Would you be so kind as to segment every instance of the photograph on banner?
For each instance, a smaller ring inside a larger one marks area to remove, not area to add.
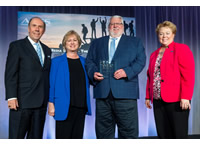
[[[41,39],[41,41],[51,48],[52,52],[53,52],[52,57],[58,56],[65,52],[62,45],[62,39],[66,32],[70,30],[75,30],[81,37],[81,42],[82,40],[81,46],[78,53],[83,56],[86,57],[89,47],[92,41],[100,37],[109,35],[108,31],[108,27],[110,16],[98,15],[73,14],[67,14],[49,13],[27,12],[18,12],[18,39],[20,39],[24,38],[27,34],[27,28],[29,21],[32,17],[41,17],[46,24],[46,28],[47,26],[45,33]],[[136,37],[136,19],[133,17],[123,17],[124,23],[124,34],[127,35]]]

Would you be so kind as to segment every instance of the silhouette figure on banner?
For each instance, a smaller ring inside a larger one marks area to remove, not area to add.
[[[84,42],[82,43],[86,44],[87,44],[86,38],[87,40],[86,36],[88,32],[88,30],[86,26],[84,25],[86,24],[82,24],[83,29],[82,27],[83,40]]]
[[[133,36],[134,38],[134,21],[132,20],[129,24],[129,28],[130,36]]]
[[[96,24],[98,20],[98,17],[96,21],[94,20],[96,19],[92,19],[91,23],[90,23],[92,31],[91,34],[91,38],[94,39],[95,38],[96,40]],[[94,34],[94,38],[93,36]]]
[[[106,26],[107,20],[105,16],[105,20],[101,20],[101,16],[100,18],[100,20],[102,31],[102,36],[106,36],[107,35],[106,32]]]
[[[127,33],[126,32],[129,26],[128,25],[125,20],[124,23],[124,34],[127,35]]]

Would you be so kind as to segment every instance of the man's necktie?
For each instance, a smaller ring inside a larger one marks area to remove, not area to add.
[[[39,43],[35,43],[36,47],[36,51],[38,55],[41,65],[43,66],[43,62],[41,49]]]
[[[110,48],[109,57],[109,63],[111,63],[113,57],[115,52],[115,40],[117,40],[117,38],[111,38]]]

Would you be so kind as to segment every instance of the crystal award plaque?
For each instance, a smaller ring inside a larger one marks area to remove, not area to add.
[[[101,60],[100,63],[100,73],[103,74],[104,79],[105,78],[109,78],[107,77],[113,76],[115,69],[115,64],[113,60],[110,64],[108,60]]]

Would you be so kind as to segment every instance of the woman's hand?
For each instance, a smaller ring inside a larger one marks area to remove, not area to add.
[[[48,114],[51,116],[54,116],[55,114],[55,108],[53,103],[49,102],[48,110]]]
[[[180,104],[180,108],[181,106],[182,110],[186,110],[189,109],[190,110],[191,109],[191,105],[189,100],[183,99],[181,99]]]
[[[152,107],[150,103],[150,100],[148,98],[146,101],[145,99],[145,104],[147,108],[151,109]]]

